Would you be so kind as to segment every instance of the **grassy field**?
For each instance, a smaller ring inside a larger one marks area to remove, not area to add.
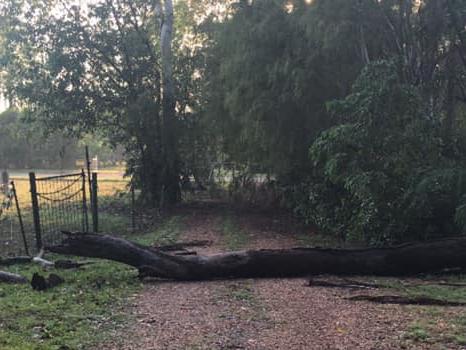
[[[117,173],[115,171],[107,172],[104,171],[99,173],[98,178],[98,189],[99,197],[104,197],[111,196],[118,192],[127,190],[128,180],[127,178],[123,178],[121,172]],[[18,175],[11,178],[15,183],[16,188],[19,202],[22,208],[27,208],[31,206],[31,200],[29,180],[25,174],[21,175],[17,174]]]

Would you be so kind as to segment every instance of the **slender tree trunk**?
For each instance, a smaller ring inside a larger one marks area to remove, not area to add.
[[[176,115],[175,106],[176,108],[175,92],[173,74],[173,57],[172,48],[173,26],[174,16],[172,0],[163,0],[163,14],[160,33],[160,43],[162,62],[162,134],[163,159],[164,161],[163,168],[163,181],[161,197],[161,206],[173,204],[180,200],[179,178],[178,165],[178,159],[176,145],[175,121]]]
[[[454,92],[455,88],[454,79],[454,69],[455,65],[454,58],[447,59],[447,79],[446,88],[445,109],[444,132],[444,136],[447,143],[450,144],[452,135],[455,118],[455,97]]]

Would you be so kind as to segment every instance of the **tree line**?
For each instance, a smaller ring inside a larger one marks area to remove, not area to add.
[[[33,122],[27,113],[9,109],[0,114],[0,170],[15,169],[74,169],[79,166],[78,161],[84,162],[86,144],[89,148],[90,155],[98,157],[100,166],[115,166],[124,161],[120,149],[115,150],[107,146],[105,142],[97,135],[84,135],[80,138],[70,136],[65,133],[56,130],[50,131],[44,129],[41,123]]]
[[[348,240],[359,240],[377,244],[463,233],[466,225],[466,140],[465,135],[466,69],[466,2],[459,0],[244,0],[221,1],[217,0],[181,1],[175,3],[173,31],[169,31],[171,1],[118,0],[94,2],[84,9],[58,0],[8,0],[0,6],[0,62],[5,93],[17,105],[28,110],[36,121],[52,129],[62,129],[77,135],[99,130],[111,144],[124,146],[129,171],[151,205],[172,204],[179,200],[179,181],[184,176],[204,177],[218,164],[232,164],[242,175],[265,174],[277,198],[306,222],[318,225],[321,230]]]

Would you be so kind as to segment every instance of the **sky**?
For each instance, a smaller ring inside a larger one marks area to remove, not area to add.
[[[8,106],[7,102],[0,94],[0,113],[6,110]]]

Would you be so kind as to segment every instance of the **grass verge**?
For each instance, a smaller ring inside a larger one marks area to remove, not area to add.
[[[127,297],[138,290],[141,285],[137,279],[135,270],[120,264],[102,261],[77,270],[60,271],[56,272],[65,279],[65,283],[53,289],[43,292],[33,291],[30,285],[0,285],[0,348],[5,350],[22,349],[46,350],[87,349],[94,344],[104,340],[109,328],[114,328],[123,321],[125,317],[121,311]],[[30,279],[34,272],[43,273],[40,267],[34,266],[9,267],[10,272],[20,273]]]

